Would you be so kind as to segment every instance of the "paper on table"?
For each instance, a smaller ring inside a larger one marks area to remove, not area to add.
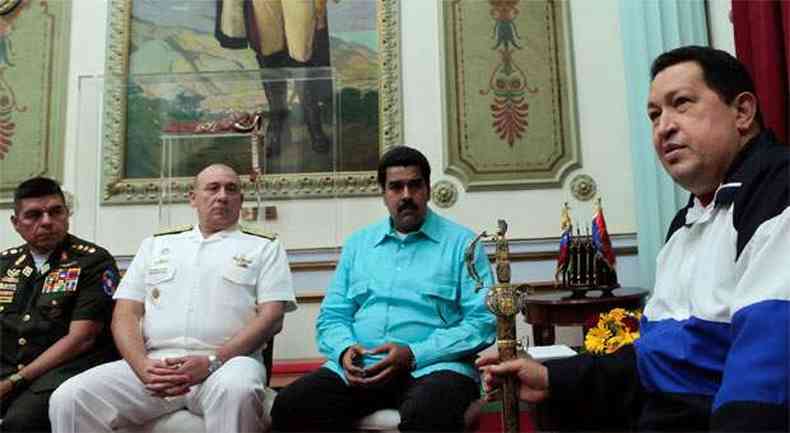
[[[538,361],[544,361],[569,357],[578,354],[567,345],[551,345],[549,346],[533,346],[528,348],[527,351],[531,357]]]

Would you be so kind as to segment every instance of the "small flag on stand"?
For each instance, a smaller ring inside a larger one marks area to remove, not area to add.
[[[560,224],[562,233],[560,239],[560,244],[555,275],[555,283],[560,284],[559,276],[567,268],[569,261],[569,250],[572,239],[572,231],[573,227],[569,213],[569,208],[567,202],[562,206]]]
[[[593,245],[597,254],[602,257],[613,271],[615,268],[616,260],[615,256],[608,233],[601,205],[601,199],[598,197],[596,204],[592,221],[592,237]]]

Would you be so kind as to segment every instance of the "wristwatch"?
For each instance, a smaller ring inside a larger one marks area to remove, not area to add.
[[[16,388],[26,383],[26,379],[22,375],[18,373],[14,373],[8,377],[8,379],[11,383],[13,388],[17,389]]]
[[[208,368],[208,374],[210,375],[212,374],[221,367],[222,363],[222,362],[216,354],[210,354],[212,355],[208,355],[208,359],[209,363]]]

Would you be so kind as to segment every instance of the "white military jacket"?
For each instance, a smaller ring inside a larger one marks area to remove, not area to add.
[[[215,350],[233,337],[255,316],[257,304],[275,301],[286,301],[286,313],[295,310],[296,305],[286,253],[278,240],[242,231],[236,226],[205,238],[196,226],[190,230],[151,237],[144,240],[115,293],[114,298],[145,302],[145,312],[142,326],[146,349],[151,357],[179,356],[190,353],[207,353]],[[257,351],[250,355],[259,359],[261,353]]]

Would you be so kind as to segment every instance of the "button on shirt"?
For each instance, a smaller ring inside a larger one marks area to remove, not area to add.
[[[477,352],[493,343],[495,336],[495,317],[484,305],[486,289],[475,292],[475,284],[467,272],[464,262],[464,250],[474,236],[471,231],[440,216],[429,210],[420,230],[400,239],[388,218],[353,234],[345,244],[335,275],[324,299],[317,321],[317,337],[319,349],[328,359],[326,366],[345,379],[339,361],[343,350],[356,343],[368,349],[390,342],[408,345],[414,354],[416,363],[415,378],[439,370],[450,370],[476,378],[473,360]],[[488,289],[493,281],[487,257],[478,245],[476,266]],[[383,356],[365,358],[366,367],[378,361]]]
[[[243,233],[236,227],[213,234],[204,239],[197,226],[186,232],[149,238],[144,241],[120,284],[114,298],[145,302],[143,327],[146,349],[151,357],[175,356],[183,354],[216,350],[246,326],[256,314],[256,304],[274,301],[286,301],[286,312],[296,310],[296,305],[291,276],[285,251],[279,241]]]

